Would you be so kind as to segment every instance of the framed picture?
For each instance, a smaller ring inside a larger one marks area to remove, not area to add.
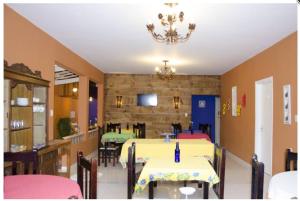
[[[205,108],[206,106],[206,101],[204,100],[199,100],[198,105],[199,108]]]

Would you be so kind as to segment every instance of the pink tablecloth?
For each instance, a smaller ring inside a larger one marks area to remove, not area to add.
[[[211,141],[208,135],[204,133],[199,133],[189,134],[185,133],[181,133],[177,135],[177,139],[208,139],[206,140]]]
[[[72,196],[76,196],[81,199],[82,197],[81,191],[79,186],[76,182],[64,177],[55,176],[47,175],[18,175],[14,176],[4,176],[4,198],[7,199],[66,199]]]

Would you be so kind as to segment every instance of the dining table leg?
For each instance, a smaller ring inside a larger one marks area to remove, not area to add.
[[[154,197],[154,183],[155,182],[151,181],[149,183],[149,199],[153,199]]]
[[[209,189],[209,183],[208,182],[204,182],[203,187],[203,199],[208,199]]]

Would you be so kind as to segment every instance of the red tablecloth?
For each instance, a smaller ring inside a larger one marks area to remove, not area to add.
[[[80,199],[82,199],[82,194],[79,186],[76,182],[64,177],[55,176],[47,175],[18,175],[14,176],[4,176],[4,199],[11,199],[66,199],[72,196],[76,196]]]
[[[189,134],[185,133],[181,133],[177,135],[177,139],[205,139],[209,141],[211,141],[208,135],[204,133],[199,133]]]

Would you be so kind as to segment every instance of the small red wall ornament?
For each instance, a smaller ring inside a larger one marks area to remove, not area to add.
[[[242,97],[242,107],[246,107],[246,95],[245,93]]]

